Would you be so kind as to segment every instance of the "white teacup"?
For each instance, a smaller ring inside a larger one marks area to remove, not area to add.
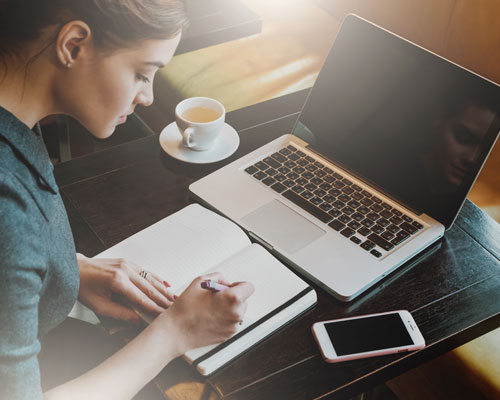
[[[181,101],[176,107],[175,112],[176,124],[182,136],[184,146],[196,151],[205,151],[211,149],[214,145],[224,125],[225,115],[225,108],[220,102],[214,99],[205,97],[193,97]]]

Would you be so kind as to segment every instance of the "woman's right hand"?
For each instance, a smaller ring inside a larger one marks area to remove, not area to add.
[[[247,299],[254,291],[253,285],[248,282],[228,283],[220,273],[213,273],[196,278],[169,309],[162,313],[153,323],[161,325],[165,318],[169,319],[169,339],[174,341],[179,356],[191,349],[222,342],[230,337],[236,332],[238,325],[243,318],[247,307]],[[201,288],[201,281],[211,279],[231,287],[223,291],[214,293]]]

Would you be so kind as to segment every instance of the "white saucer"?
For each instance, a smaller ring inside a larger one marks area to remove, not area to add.
[[[172,157],[185,162],[201,164],[216,162],[225,159],[234,153],[238,147],[240,142],[239,136],[235,129],[226,123],[225,124],[213,148],[206,151],[195,151],[185,147],[182,143],[182,137],[175,122],[172,122],[163,129],[159,137],[160,144],[163,150]]]

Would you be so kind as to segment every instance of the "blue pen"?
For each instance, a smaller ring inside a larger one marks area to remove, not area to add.
[[[203,289],[210,290],[213,292],[219,292],[228,289],[229,287],[225,285],[219,283],[214,280],[205,280],[201,282],[201,288]]]

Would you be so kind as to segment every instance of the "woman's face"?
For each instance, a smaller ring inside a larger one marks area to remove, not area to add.
[[[173,38],[165,40],[152,40],[144,41],[134,48],[118,50],[110,54],[104,54],[93,49],[87,49],[79,55],[80,59],[56,86],[55,95],[65,112],[75,118],[95,136],[99,138],[107,138],[113,133],[117,125],[124,123],[128,115],[132,113],[137,105],[149,106],[153,101],[153,94],[152,85],[154,76],[158,69],[168,63],[174,54],[180,39],[180,34]]]

